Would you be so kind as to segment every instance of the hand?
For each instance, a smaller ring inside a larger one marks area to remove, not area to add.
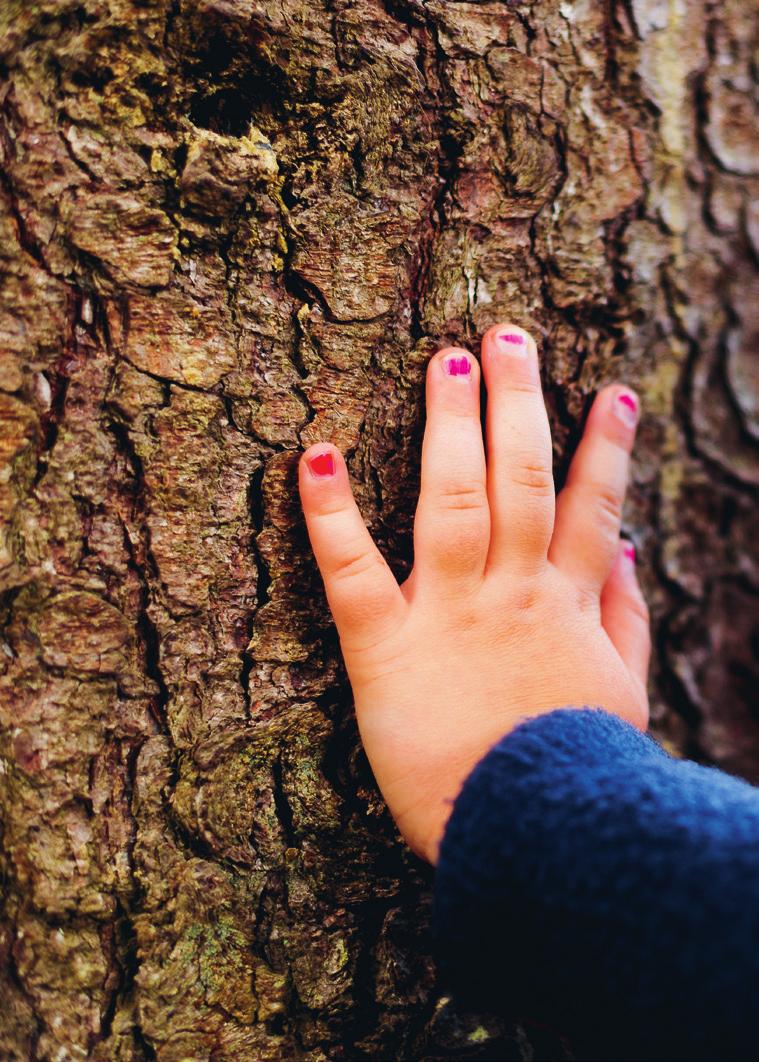
[[[421,487],[414,526],[414,568],[400,587],[371,538],[353,498],[344,461],[336,447],[320,442],[303,453],[299,470],[300,493],[311,542],[324,582],[353,690],[360,733],[377,782],[403,836],[416,853],[434,863],[452,803],[467,775],[492,745],[524,719],[563,706],[601,706],[645,730],[648,718],[646,683],[650,644],[647,610],[637,583],[633,547],[620,540],[620,520],[639,405],[630,389],[610,385],[597,396],[562,492],[555,498],[550,431],[541,391],[536,344],[526,332],[512,325],[498,325],[485,334],[480,355],[488,393],[485,458],[479,412],[480,369],[474,356],[459,348],[442,349],[430,360],[426,379],[427,419],[422,452]]]

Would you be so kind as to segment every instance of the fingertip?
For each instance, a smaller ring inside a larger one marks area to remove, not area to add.
[[[435,353],[428,364],[426,383],[426,409],[428,426],[431,420],[451,414],[457,417],[463,416],[479,423],[480,411],[480,375],[479,364],[473,354],[462,347],[448,346]]]
[[[596,397],[586,427],[586,431],[602,430],[603,434],[629,451],[632,447],[641,413],[641,401],[636,391],[626,385],[615,383],[602,389]]]
[[[311,478],[317,481],[323,481],[335,475],[342,460],[342,456],[338,448],[332,444],[323,442],[311,444],[302,454],[300,460],[300,469],[305,472]]]
[[[307,448],[300,457],[298,477],[302,503],[305,509],[316,510],[330,498],[336,494],[342,494],[349,486],[345,461],[340,451],[335,445],[325,442],[318,442]]]
[[[537,344],[531,333],[521,326],[505,321],[497,324],[488,329],[483,335],[482,346],[483,356],[489,358],[501,358],[507,356],[517,362],[521,361],[532,362],[537,360]]]
[[[483,337],[481,352],[483,366],[489,394],[498,390],[539,392],[541,388],[537,346],[532,336],[523,328],[506,321],[487,329]]]
[[[633,602],[635,611],[648,619],[648,612],[638,575],[637,553],[634,544],[628,539],[620,538],[616,558],[608,578],[603,586],[601,595],[602,605],[615,597],[620,596],[629,604]]]
[[[634,544],[630,541],[626,539],[621,539],[618,559],[618,563],[621,565],[623,573],[626,577],[633,577],[637,578],[636,568],[637,560],[636,550]]]
[[[496,324],[487,329],[483,336],[482,345],[490,352],[507,353],[517,355],[537,352],[537,346],[531,334],[525,329],[508,321],[504,321]]]
[[[626,538],[620,538],[613,564],[603,588],[604,591],[615,586],[627,593],[633,592],[638,588],[637,571],[637,557],[634,544]]]
[[[434,354],[428,363],[427,372],[428,383],[447,382],[465,383],[469,381],[478,381],[479,367],[477,360],[471,352],[462,347],[454,346],[449,346],[441,349]]]

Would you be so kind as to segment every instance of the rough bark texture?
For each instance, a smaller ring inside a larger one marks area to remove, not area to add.
[[[638,387],[646,405],[625,527],[636,539],[656,629],[655,730],[673,746],[759,780],[759,726],[755,709],[759,435],[757,370],[759,233],[755,0],[351,0],[4,0],[0,9],[0,272],[0,520],[1,835],[4,908],[0,930],[0,1056],[13,1060],[523,1058],[562,1055],[560,1039],[458,1011],[435,980],[426,940],[431,876],[398,842],[359,746],[336,641],[299,515],[293,472],[301,446],[328,437],[346,450],[363,514],[399,576],[408,571],[427,357],[444,340],[474,344],[487,325],[510,316],[539,336],[560,477],[595,388],[620,377]]]

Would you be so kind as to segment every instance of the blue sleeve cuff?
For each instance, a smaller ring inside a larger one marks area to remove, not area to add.
[[[660,1057],[668,1051],[700,1058],[759,1048],[754,1012],[759,994],[759,790],[724,773],[670,757],[654,740],[601,709],[558,709],[522,724],[493,747],[468,777],[456,801],[442,841],[436,875],[433,924],[442,974],[461,1001],[477,1008],[552,1022],[574,1037],[586,1057]]]

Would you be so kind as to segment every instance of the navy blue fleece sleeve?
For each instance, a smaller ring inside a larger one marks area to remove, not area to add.
[[[467,779],[455,803],[440,849],[435,885],[434,930],[443,978],[462,1003],[551,1024],[569,1035],[580,1058],[759,1058],[759,790],[722,772],[670,757],[657,743],[614,716],[597,709],[560,709],[524,723],[492,748]]]

